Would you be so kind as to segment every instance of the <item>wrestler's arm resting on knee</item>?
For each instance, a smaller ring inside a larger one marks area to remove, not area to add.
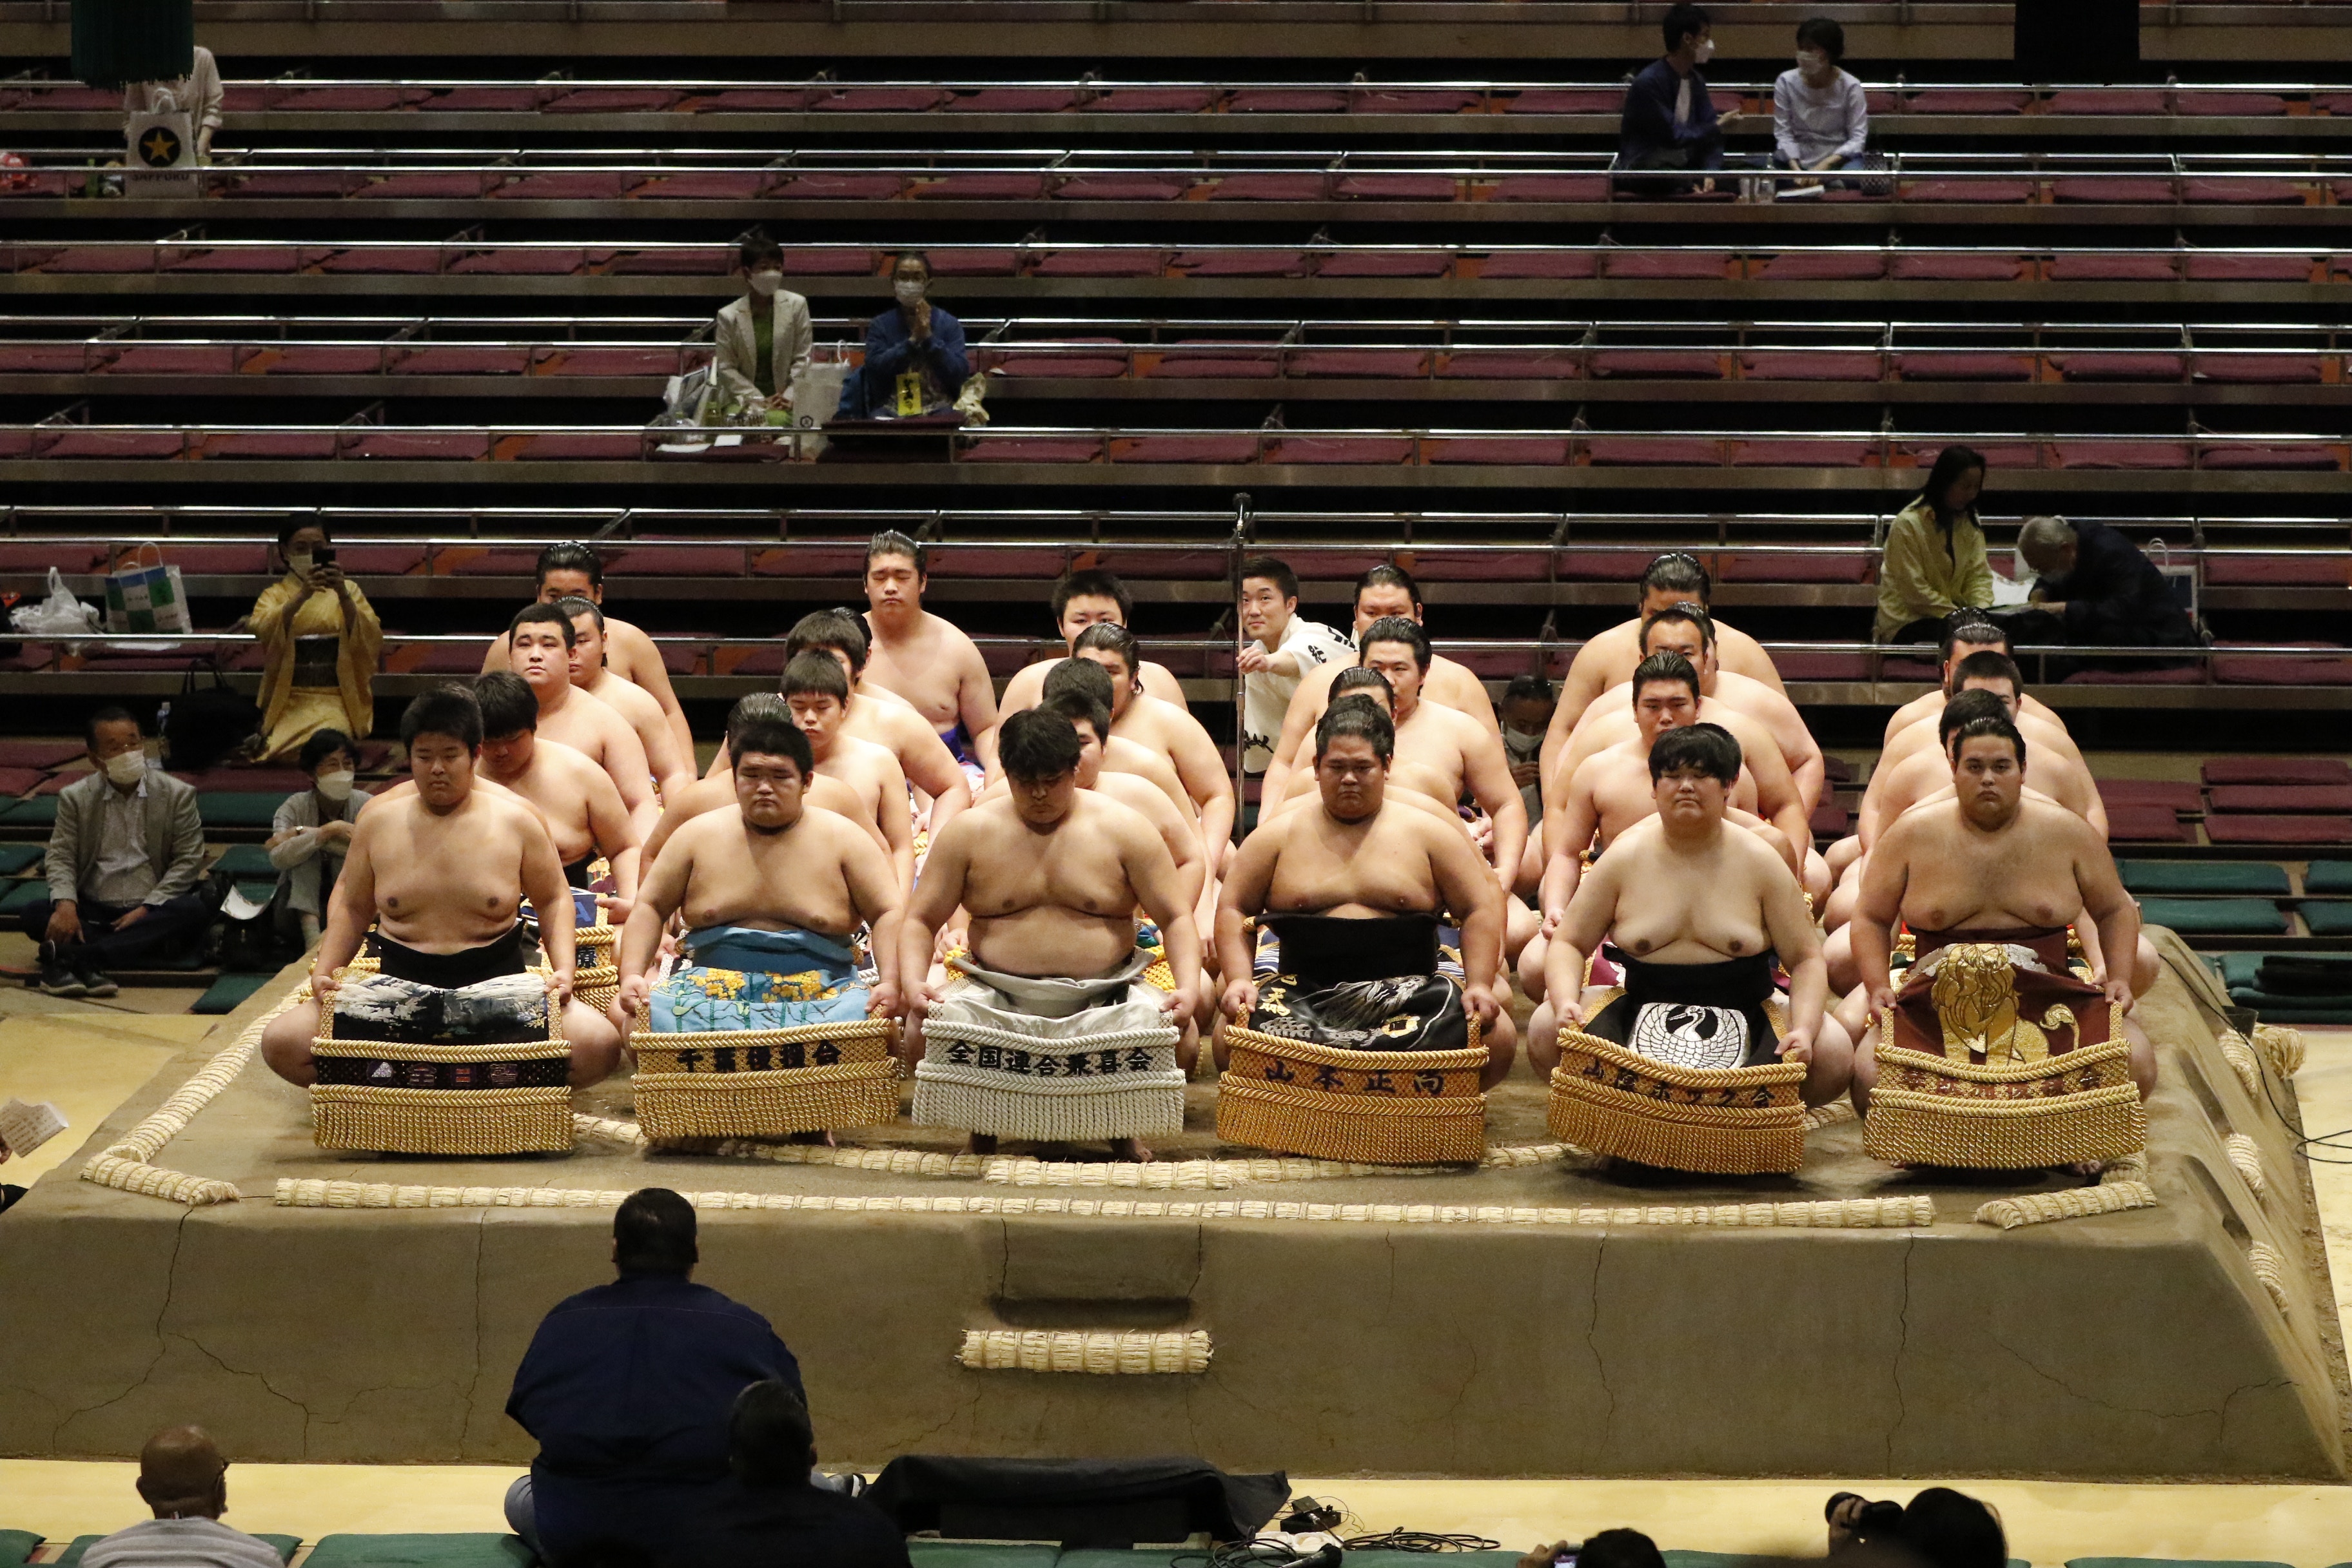
[[[1494,990],[1499,972],[1504,925],[1504,893],[1492,870],[1471,846],[1466,837],[1434,818],[1415,818],[1413,827],[1430,845],[1431,866],[1442,904],[1455,914],[1461,924],[1465,1006],[1486,1026],[1492,1026],[1500,1010]]]
[[[614,894],[598,897],[598,904],[625,922],[637,891],[641,872],[641,836],[616,787],[600,768],[583,774],[586,785],[588,815],[593,841],[607,860],[614,883]]]
[[[541,943],[551,969],[551,990],[559,1003],[568,1003],[572,998],[575,967],[575,909],[561,858],[552,837],[541,822],[534,821],[521,835],[520,884],[538,916]]]
[[[900,979],[899,926],[906,905],[895,865],[855,824],[839,836],[845,847],[841,868],[852,908],[872,931],[870,944],[878,977],[869,993],[868,1017],[898,1017],[905,1011]]]
[[[1163,1001],[1163,1010],[1173,1016],[1188,1011],[1199,988],[1202,954],[1199,933],[1177,875],[1174,859],[1154,827],[1138,813],[1129,813],[1130,820],[1119,826],[1118,842],[1123,868],[1139,906],[1160,928],[1165,957],[1175,984]]]
[[[1519,858],[1529,833],[1524,799],[1511,776],[1507,758],[1498,739],[1482,735],[1477,742],[1464,748],[1465,784],[1492,826],[1489,850],[1493,874],[1501,891],[1507,894],[1517,880]]]
[[[658,960],[663,930],[682,902],[694,860],[693,837],[672,836],[663,846],[663,852],[646,875],[619,939],[615,961],[619,973],[614,1008],[625,1020],[643,1013],[652,984],[651,971]]]
[[[1550,936],[1545,958],[1545,994],[1554,1008],[1554,1016],[1560,1026],[1580,1026],[1584,1022],[1582,994],[1590,954],[1598,948],[1613,924],[1621,890],[1622,876],[1618,866],[1604,856],[1578,881]]]
[[[1548,858],[1538,889],[1538,907],[1544,917],[1542,935],[1553,937],[1579,887],[1584,869],[1581,852],[1591,843],[1600,825],[1599,814],[1588,785],[1570,780],[1558,793],[1558,800],[1547,803],[1542,837]]]
[[[2104,963],[2094,971],[2112,1006],[2120,1012],[2133,1005],[2132,980],[2141,925],[2138,908],[2121,885],[2115,863],[2099,831],[2077,818],[2067,826],[2074,840],[2074,875],[2084,910],[2094,926]]]
[[[328,915],[310,975],[312,994],[322,1007],[330,1004],[338,981],[337,973],[357,955],[375,908],[372,851],[376,836],[370,827],[382,826],[380,817],[373,825],[363,816],[354,826],[344,864],[329,896]]]
[[[936,935],[962,904],[969,863],[971,817],[961,816],[935,837],[898,930],[898,973],[906,1013],[919,1023],[937,996],[928,979]]]
[[[1844,929],[1850,933],[1851,951],[1870,1017],[1874,1019],[1893,1005],[1894,990],[1889,972],[1894,926],[1900,917],[1916,831],[1897,818],[1870,854],[1853,918]]]
[[[1827,973],[1821,935],[1814,923],[1802,889],[1794,880],[1775,875],[1769,882],[1762,909],[1768,935],[1790,979],[1789,1024],[1779,1047],[1779,1054],[1785,1062],[1811,1063],[1822,1024],[1827,991]]]
[[[1267,823],[1244,840],[1234,856],[1220,896],[1213,929],[1221,973],[1226,978],[1219,1008],[1233,1022],[1246,1025],[1257,1000],[1253,952],[1246,921],[1263,911],[1270,886],[1271,873],[1286,831],[1282,823]]]

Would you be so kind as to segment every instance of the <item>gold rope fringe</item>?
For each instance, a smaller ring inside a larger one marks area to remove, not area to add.
[[[1207,1331],[967,1331],[954,1359],[970,1370],[1132,1375],[1153,1374],[1199,1374],[1206,1372],[1213,1350]]]
[[[2255,1027],[2253,1044],[2282,1079],[2293,1079],[2305,1060],[2305,1045],[2300,1031],[2288,1026],[2260,1024]]]
[[[1046,1162],[1029,1157],[990,1158],[982,1173],[987,1183],[1022,1187],[1110,1187],[1157,1190],[1213,1190],[1255,1184],[1328,1180],[1376,1176],[1460,1174],[1459,1166],[1398,1166],[1290,1157],[1195,1160],[1143,1163],[1106,1162]],[[1570,1146],[1562,1142],[1490,1150],[1481,1163],[1486,1169],[1529,1168],[1559,1159]]]
[[[1819,1201],[1608,1208],[1376,1204],[1335,1205],[1264,1200],[1177,1201],[972,1195],[863,1196],[717,1192],[683,1194],[697,1208],[800,1212],[932,1214],[1012,1216],[1066,1215],[1079,1217],[1307,1221],[1345,1223],[1568,1225],[1588,1226],[1684,1226],[1744,1228],[1903,1228],[1932,1225],[1937,1217],[1933,1199],[1926,1195]],[[629,1195],[625,1192],[565,1188],[411,1186],[281,1177],[275,1187],[278,1206],[344,1208],[516,1207],[611,1209]]]
[[[2260,1067],[2245,1038],[2233,1028],[2223,1028],[2217,1037],[2218,1047],[2250,1097],[2260,1100],[2263,1092]]]
[[[2253,1137],[2242,1133],[2231,1133],[2224,1137],[2223,1143],[2227,1159],[2257,1198],[2266,1195],[2267,1181],[2261,1163],[2259,1148]]]
[[[2010,1231],[2020,1226],[2157,1206],[2158,1198],[2145,1182],[2126,1182],[1993,1200],[1981,1205],[1973,1215],[1976,1222]]]
[[[2256,1241],[2248,1246],[2248,1260],[2255,1277],[2283,1313],[2288,1310],[2289,1303],[2285,1284],[2286,1273],[2284,1260],[2279,1253],[2266,1243]]]
[[[154,1166],[151,1160],[244,1069],[257,1051],[263,1029],[278,1016],[310,997],[307,979],[275,1007],[253,1022],[152,1112],[84,1166],[80,1178],[93,1184],[196,1207],[240,1200],[243,1194],[233,1183],[195,1176]]]

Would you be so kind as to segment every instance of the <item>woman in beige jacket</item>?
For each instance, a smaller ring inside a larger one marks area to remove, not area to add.
[[[738,269],[746,280],[746,295],[720,309],[715,327],[717,394],[721,409],[763,409],[772,414],[790,415],[793,377],[812,359],[813,333],[806,299],[781,289],[783,274],[782,247],[765,235],[754,235],[741,242]]]

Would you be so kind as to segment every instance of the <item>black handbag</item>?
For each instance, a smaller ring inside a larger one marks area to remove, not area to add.
[[[163,730],[170,766],[181,772],[203,772],[214,766],[261,729],[262,712],[255,703],[230,687],[217,666],[211,666],[212,685],[198,687],[196,668],[192,668],[184,678],[181,694],[173,701]]]

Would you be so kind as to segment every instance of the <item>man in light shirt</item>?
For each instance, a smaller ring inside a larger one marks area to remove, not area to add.
[[[1244,633],[1251,640],[1244,644],[1238,659],[1244,688],[1244,769],[1248,775],[1262,776],[1270,762],[1293,696],[1309,669],[1354,662],[1354,643],[1339,631],[1296,615],[1298,594],[1297,575],[1284,561],[1269,556],[1257,556],[1243,563],[1238,611]]]
[[[1815,191],[1823,185],[1819,174],[1860,166],[1869,131],[1866,97],[1860,81],[1841,68],[1844,39],[1842,26],[1832,18],[1817,17],[1801,22],[1796,32],[1796,68],[1780,74],[1774,88],[1775,165],[1802,172],[1793,189]]]
[[[210,914],[208,904],[195,890],[205,865],[204,835],[192,787],[148,764],[140,722],[125,709],[110,706],[92,712],[85,730],[93,771],[62,789],[44,864],[48,898],[25,907],[23,929],[39,943],[40,987],[50,995],[113,995],[119,987],[104,970],[131,966],[196,933]]]
[[[282,1558],[270,1543],[218,1522],[226,1507],[225,1475],[227,1465],[212,1439],[200,1426],[184,1426],[159,1431],[142,1449],[137,1490],[154,1516],[92,1543],[81,1559],[86,1568],[282,1568]]]

